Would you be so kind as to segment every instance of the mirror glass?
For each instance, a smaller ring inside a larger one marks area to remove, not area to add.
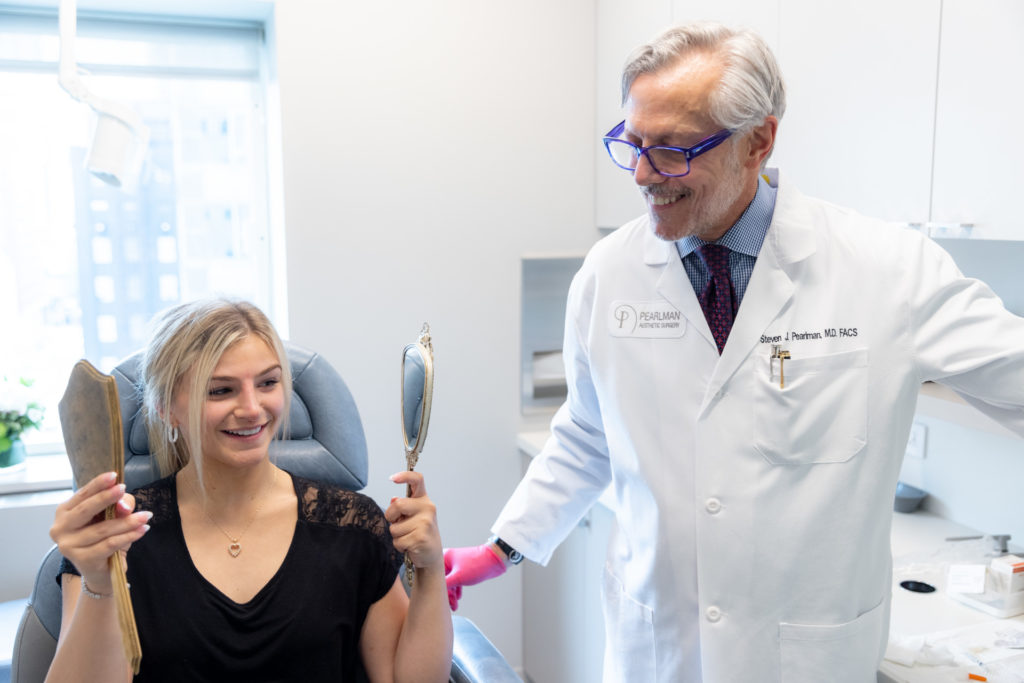
[[[429,421],[432,386],[432,364],[431,349],[429,345],[429,334],[425,325],[418,341],[405,347],[402,362],[402,421],[406,452],[417,455],[422,449]]]
[[[425,367],[422,354],[417,346],[406,347],[403,363],[403,397],[402,404],[405,445],[408,450],[416,450],[422,424],[423,403],[425,384]]]

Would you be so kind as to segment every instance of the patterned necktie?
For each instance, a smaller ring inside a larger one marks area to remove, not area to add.
[[[730,249],[721,245],[707,244],[697,249],[697,254],[707,268],[710,275],[710,279],[699,295],[699,300],[710,329],[721,354],[732,326],[737,308],[735,294],[730,275],[729,262]]]

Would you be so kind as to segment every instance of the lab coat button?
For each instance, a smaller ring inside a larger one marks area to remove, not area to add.
[[[706,609],[705,615],[708,621],[714,623],[719,621],[722,617],[722,613],[720,609],[716,606],[711,606]]]
[[[716,498],[709,498],[706,502],[705,506],[707,511],[712,514],[716,514],[722,509],[722,505],[720,501]]]

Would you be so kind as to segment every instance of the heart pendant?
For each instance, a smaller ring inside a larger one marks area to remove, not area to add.
[[[241,551],[240,543],[236,542],[232,542],[229,546],[228,552],[230,553],[232,557],[238,557]]]

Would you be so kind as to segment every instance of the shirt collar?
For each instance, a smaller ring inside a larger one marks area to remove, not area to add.
[[[716,243],[735,251],[754,257],[758,256],[772,217],[777,190],[769,185],[763,177],[759,177],[755,196],[739,219]],[[692,235],[677,241],[676,246],[680,257],[684,258],[708,242]]]

